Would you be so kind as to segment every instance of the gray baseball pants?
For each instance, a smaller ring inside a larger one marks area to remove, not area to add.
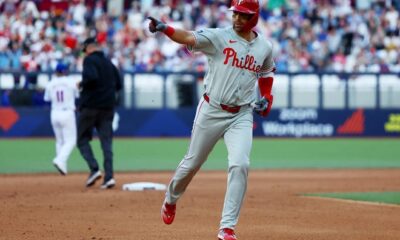
[[[215,145],[222,136],[228,151],[228,173],[227,186],[222,214],[222,218],[220,224],[220,228],[229,228],[233,229],[237,223],[247,186],[248,171],[250,159],[249,158],[252,145],[253,133],[253,115],[251,106],[243,106],[238,113],[231,113],[223,110],[217,105],[208,103],[202,98],[198,105],[192,131],[191,141],[187,152],[183,159],[178,166],[166,192],[166,201],[171,204],[175,204],[185,191],[189,183],[205,161]]]

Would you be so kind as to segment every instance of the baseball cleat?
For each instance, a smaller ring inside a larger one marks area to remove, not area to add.
[[[56,162],[53,162],[54,167],[56,168],[61,175],[65,175],[67,174],[67,170],[65,164],[61,164]]]
[[[106,189],[113,188],[115,186],[116,182],[113,177],[112,179],[111,177],[111,179],[103,183],[100,187],[102,189]]]
[[[176,204],[169,204],[165,201],[161,209],[161,215],[164,222],[164,223],[168,225],[172,223],[174,220],[175,215],[176,211]]]
[[[86,187],[89,187],[95,184],[96,181],[101,178],[101,173],[99,169],[98,171],[94,172],[92,172],[89,176],[89,177],[86,183]]]
[[[233,229],[227,228],[223,228],[222,230],[221,228],[218,234],[218,239],[221,240],[237,240],[236,236]]]

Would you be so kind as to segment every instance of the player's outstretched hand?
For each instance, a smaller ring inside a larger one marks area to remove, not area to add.
[[[271,109],[273,100],[273,95],[270,95],[266,97],[263,97],[258,101],[254,103],[254,111],[258,114],[264,117],[268,116],[269,113]]]
[[[150,16],[147,18],[150,20],[149,27],[149,31],[153,33],[158,32],[156,31],[160,31],[162,32],[167,28],[167,24],[164,23],[159,20],[156,19]]]

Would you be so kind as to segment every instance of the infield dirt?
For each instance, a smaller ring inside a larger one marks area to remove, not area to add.
[[[164,225],[160,217],[160,209],[164,196],[164,191],[148,191],[136,192],[122,191],[122,184],[136,182],[154,182],[167,184],[173,172],[117,172],[115,176],[117,183],[116,188],[109,190],[99,190],[100,181],[90,189],[84,186],[87,174],[73,173],[64,177],[55,174],[0,175],[0,240],[24,239],[57,240],[61,239],[144,240],[195,240],[216,239],[225,190],[226,180],[226,173],[219,171],[200,171],[195,177],[177,206],[177,214],[173,225]],[[348,201],[333,201],[328,199],[303,197],[302,193],[340,192],[400,191],[400,169],[362,169],[358,170],[250,170],[248,190],[236,231],[239,240],[364,240],[368,239],[385,240],[400,240],[400,206],[379,204],[364,204]]]

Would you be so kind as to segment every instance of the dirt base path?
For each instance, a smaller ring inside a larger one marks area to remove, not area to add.
[[[226,172],[200,171],[178,204],[175,222],[170,227],[163,224],[160,217],[160,207],[163,201],[164,191],[150,191],[134,192],[122,191],[122,184],[126,183],[147,181],[167,184],[173,172],[127,173],[116,173],[117,186],[111,190],[100,190],[98,184],[88,190],[84,186],[87,174],[74,173],[65,177],[54,174],[16,175],[0,175],[0,240],[25,239],[56,240],[65,239],[161,240],[195,240],[216,239],[225,190]],[[248,191],[236,231],[239,240],[357,240],[373,239],[380,240],[400,240],[400,206],[393,205],[371,204],[306,197],[302,197],[301,193],[334,192],[392,191],[400,191],[400,169],[389,169],[385,170],[286,170],[250,171]]]

